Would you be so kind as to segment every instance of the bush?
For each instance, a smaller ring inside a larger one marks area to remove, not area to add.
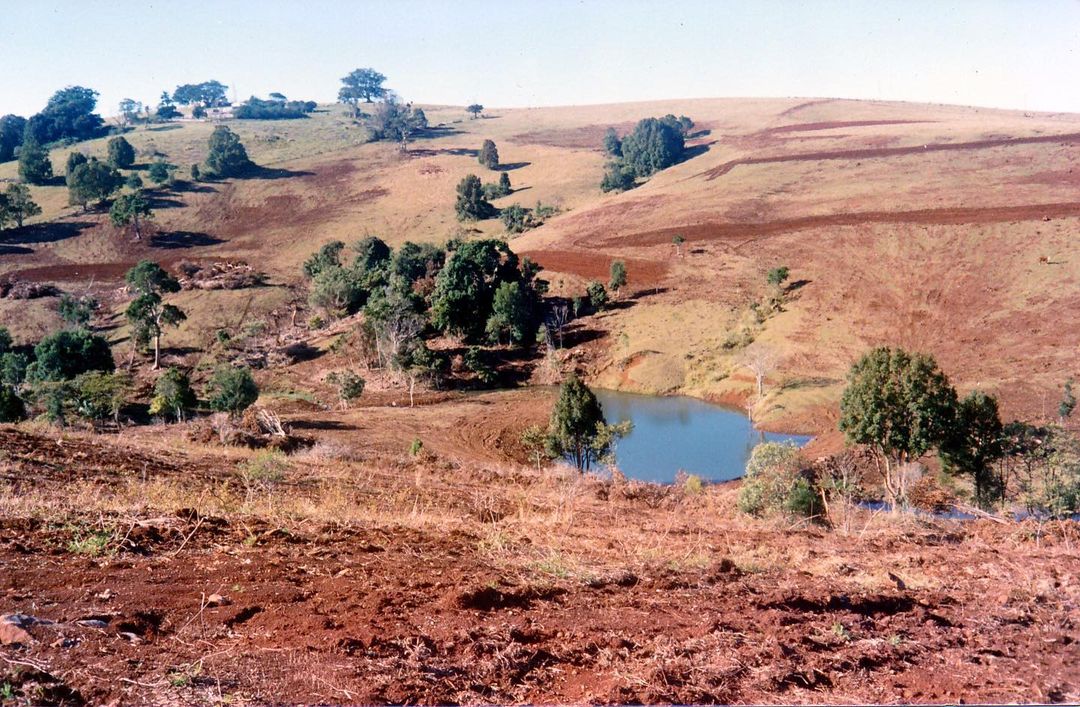
[[[635,174],[633,169],[619,162],[612,162],[607,165],[605,173],[600,185],[602,192],[606,193],[614,191],[619,192],[626,191],[636,186]]]
[[[478,347],[469,347],[464,357],[464,362],[467,368],[477,375],[477,379],[484,385],[492,385],[496,383],[498,379],[495,369],[488,362],[484,351]]]
[[[123,136],[113,138],[108,141],[107,146],[108,162],[116,168],[127,169],[131,168],[135,161],[136,154],[132,145]]]
[[[608,294],[603,284],[597,281],[592,281],[587,286],[586,291],[589,303],[593,310],[598,311],[603,310],[606,306],[608,302]]]
[[[182,371],[174,367],[170,367],[158,378],[154,388],[155,395],[151,401],[149,411],[151,415],[169,417],[178,420],[183,420],[187,412],[195,408],[197,404],[197,398],[191,386],[189,377]]]
[[[125,396],[131,386],[131,380],[126,376],[119,374],[92,371],[77,376],[72,382],[72,399],[75,413],[80,417],[95,423],[109,419],[116,420],[125,401]]]
[[[237,135],[226,126],[219,125],[214,130],[209,140],[209,153],[206,160],[206,168],[215,175],[223,178],[238,175],[253,166],[244,146]]]
[[[26,411],[25,404],[12,387],[4,384],[0,384],[0,422],[10,423],[20,421],[26,418]]]
[[[171,182],[173,178],[174,166],[160,159],[151,164],[148,171],[148,175],[150,180],[159,185],[165,184]]]
[[[345,370],[340,372],[333,372],[328,375],[326,381],[337,388],[340,404],[343,409],[348,407],[348,404],[361,396],[364,390],[366,382],[360,375],[352,371]]]
[[[209,382],[207,392],[207,401],[211,409],[236,415],[253,404],[258,398],[259,390],[249,370],[245,368],[223,365],[216,368]]]
[[[32,365],[32,379],[39,381],[56,381],[74,378],[79,375],[91,371],[99,371],[110,372],[114,370],[115,364],[107,341],[102,337],[82,330],[56,332],[42,339],[35,348],[35,361]]]
[[[521,233],[534,227],[533,221],[530,210],[518,204],[514,204],[500,210],[500,217],[504,226],[509,233]]]
[[[0,326],[0,354],[4,354],[10,351],[12,346],[13,340],[8,329],[6,327]]]
[[[455,210],[460,221],[472,220],[482,220],[488,218],[494,213],[494,209],[488,201],[485,195],[481,180],[475,175],[470,174],[463,178],[457,187],[457,199],[455,205]]]
[[[492,140],[486,139],[483,143],[478,155],[478,162],[489,169],[494,170],[499,166],[499,156],[496,145]]]
[[[746,468],[738,498],[738,507],[742,512],[759,517],[776,514],[782,514],[809,518],[817,513],[818,498],[814,487],[801,473],[802,461],[798,449],[792,445],[771,442],[756,445]]]
[[[311,101],[268,101],[259,99],[252,96],[246,103],[236,108],[233,116],[238,119],[271,120],[295,119],[304,118],[316,108],[316,103]]]

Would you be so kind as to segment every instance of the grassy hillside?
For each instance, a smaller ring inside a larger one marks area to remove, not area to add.
[[[1010,414],[1041,415],[1075,367],[1080,258],[1070,242],[1080,211],[1076,190],[1080,116],[1021,113],[957,107],[857,101],[724,99],[496,111],[473,121],[458,107],[424,106],[434,130],[403,155],[394,144],[372,143],[339,107],[329,107],[304,121],[231,121],[262,170],[250,178],[184,185],[157,197],[157,236],[137,243],[107,224],[104,214],[82,214],[67,206],[64,186],[33,189],[45,212],[35,227],[0,240],[0,273],[56,282],[68,290],[115,287],[127,266],[146,256],[171,264],[181,259],[243,258],[269,273],[274,286],[250,294],[214,292],[182,295],[193,316],[172,343],[195,346],[209,324],[247,310],[259,317],[295,296],[281,287],[298,281],[298,263],[325,241],[377,234],[392,244],[474,233],[501,234],[495,219],[464,229],[453,216],[454,186],[468,172],[496,181],[474,158],[483,138],[495,139],[516,191],[496,205],[554,203],[563,213],[513,244],[545,265],[557,293],[576,294],[588,278],[605,279],[611,259],[627,259],[632,296],[589,324],[608,336],[588,343],[586,359],[600,384],[643,390],[685,392],[734,401],[746,396],[751,376],[736,364],[751,339],[771,349],[780,363],[767,379],[769,395],[758,411],[763,418],[818,429],[828,417],[850,360],[873,343],[895,343],[933,352],[963,388],[978,386],[1001,395]],[[687,113],[703,132],[691,142],[690,158],[625,194],[602,195],[597,188],[605,160],[597,147],[608,125],[627,131],[639,117]],[[204,155],[210,124],[189,123],[138,129],[128,136],[144,164],[157,154],[181,166],[180,177]],[[54,324],[49,299],[0,303],[0,322],[33,339]],[[793,272],[784,309],[761,324],[748,320],[749,305],[766,295],[764,272],[783,263]],[[78,145],[79,150],[103,156],[104,140]],[[676,232],[688,240],[679,257],[671,241]],[[0,180],[15,176],[15,163],[0,165]],[[59,173],[68,149],[52,153]]]

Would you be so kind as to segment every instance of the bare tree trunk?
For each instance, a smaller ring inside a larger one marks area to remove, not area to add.
[[[160,362],[160,342],[161,334],[159,329],[155,336],[154,357],[154,361],[153,370],[158,370]]]

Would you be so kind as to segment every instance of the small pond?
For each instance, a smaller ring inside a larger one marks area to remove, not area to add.
[[[800,447],[810,440],[808,436],[767,433],[754,429],[745,413],[687,397],[664,397],[632,394],[594,388],[609,424],[629,420],[635,425],[632,433],[617,443],[616,458],[619,469],[628,477],[653,482],[672,483],[680,469],[708,481],[722,481],[741,477],[753,446],[765,441],[792,442]]]

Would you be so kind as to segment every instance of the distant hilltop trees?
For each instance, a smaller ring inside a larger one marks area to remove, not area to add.
[[[686,116],[675,116],[670,114],[660,118],[647,118],[639,121],[631,133],[620,139],[614,129],[609,128],[604,137],[603,149],[611,159],[607,166],[601,185],[602,192],[623,191],[635,187],[637,178],[645,178],[680,161],[684,155],[686,138],[695,123]]]

